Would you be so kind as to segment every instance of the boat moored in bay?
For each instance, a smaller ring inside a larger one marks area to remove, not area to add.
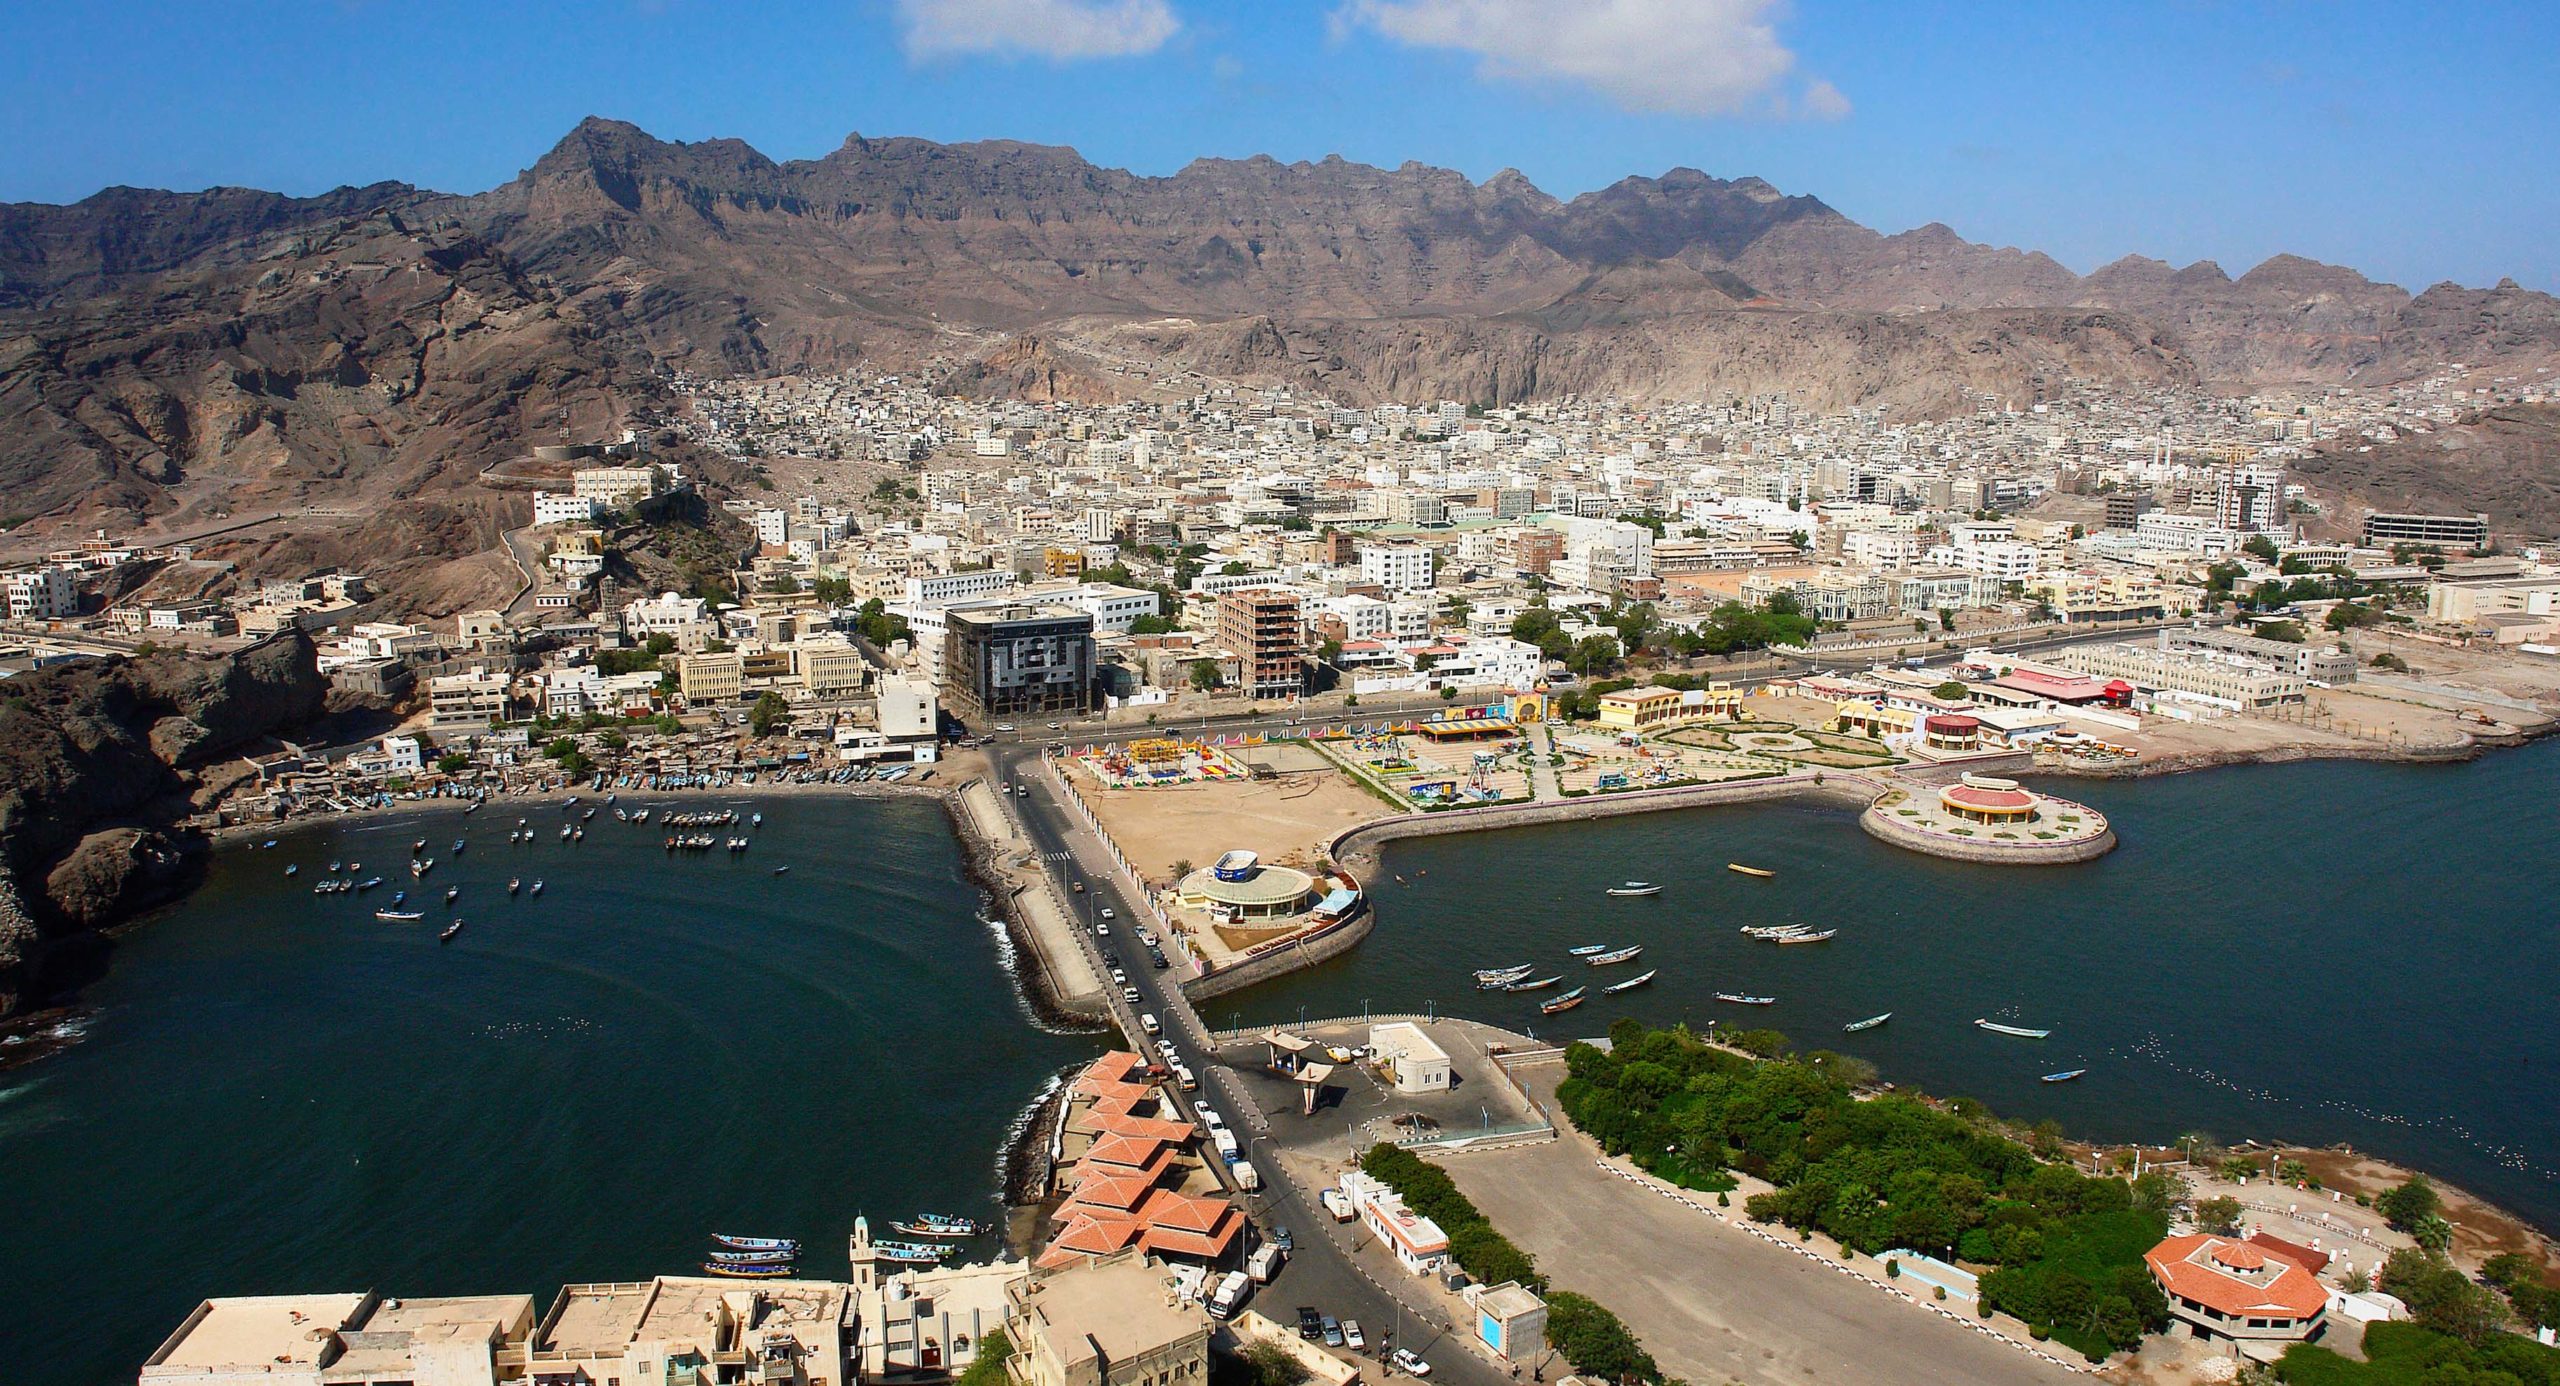
[[[1559,985],[1562,979],[1559,975],[1538,979],[1521,979],[1505,985],[1502,989],[1508,992],[1527,992],[1541,990]]]
[[[1627,881],[1621,885],[1608,888],[1606,894],[1617,897],[1648,897],[1660,894],[1664,887],[1659,884],[1639,881]]]
[[[1587,988],[1579,987],[1542,1004],[1540,1010],[1542,1014],[1557,1014],[1580,1005],[1587,999]]]
[[[1757,996],[1744,994],[1719,992],[1714,996],[1717,1001],[1734,1004],[1754,1006],[1768,1006],[1776,1004],[1777,999],[1773,996]]]
[[[1640,955],[1644,950],[1643,946],[1638,945],[1588,956],[1584,960],[1589,966],[1604,966],[1629,961]]]
[[[1757,878],[1773,878],[1776,873],[1772,870],[1753,867],[1738,863],[1728,862],[1727,869],[1731,872]]]
[[[2052,1030],[2020,1027],[1992,1022],[1987,1019],[1978,1018],[1974,1023],[1977,1027],[1996,1033],[2018,1037],[2036,1039],[2048,1038]]]
[[[1844,1032],[1855,1033],[1873,1029],[1883,1025],[1891,1019],[1893,1012],[1888,1012],[1844,1025]]]
[[[1621,982],[1603,988],[1602,995],[1612,995],[1622,993],[1644,986],[1652,982],[1658,974],[1658,970],[1650,970]]]
[[[2082,1076],[2088,1070],[2084,1069],[2073,1069],[2041,1076],[2040,1081],[2046,1083],[2059,1083],[2072,1081]]]

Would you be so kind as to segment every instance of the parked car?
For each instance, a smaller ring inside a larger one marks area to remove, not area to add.
[[[1141,993],[1133,986],[1122,986],[1121,994],[1126,1002],[1133,1006],[1142,1004],[1143,999]]]
[[[1100,918],[1107,921],[1117,919],[1115,908],[1105,906],[1100,911]]]
[[[1347,1346],[1354,1351],[1365,1351],[1367,1344],[1363,1333],[1357,1321],[1345,1319],[1342,1323],[1342,1330]]]
[[[1146,1034],[1153,1036],[1161,1033],[1161,1026],[1157,1018],[1151,1013],[1143,1013],[1139,1016],[1142,1028]]]
[[[1322,1317],[1316,1309],[1310,1306],[1299,1306],[1296,1311],[1298,1331],[1302,1339],[1310,1341],[1320,1340],[1322,1333]]]
[[[1389,1356],[1389,1361],[1392,1366],[1418,1378],[1430,1376],[1432,1369],[1426,1361],[1409,1349],[1397,1348]]]
[[[1294,1241],[1290,1230],[1284,1226],[1275,1226],[1270,1235],[1270,1241],[1284,1252],[1294,1252]]]
[[[1345,1337],[1340,1323],[1329,1314],[1321,1319],[1322,1339],[1325,1346],[1339,1348],[1345,1346]]]

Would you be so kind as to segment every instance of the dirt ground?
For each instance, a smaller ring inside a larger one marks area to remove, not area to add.
[[[1334,771],[1280,773],[1262,780],[1117,790],[1103,789],[1079,773],[1078,786],[1139,872],[1152,881],[1168,881],[1178,860],[1204,867],[1224,851],[1240,848],[1257,852],[1266,863],[1304,867],[1315,864],[1325,843],[1346,828],[1387,814],[1381,802]]]

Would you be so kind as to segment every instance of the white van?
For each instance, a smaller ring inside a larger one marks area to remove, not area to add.
[[[1231,1129],[1221,1126],[1210,1129],[1210,1136],[1221,1157],[1231,1162],[1236,1161],[1240,1154],[1240,1144]]]
[[[1254,1252],[1247,1262],[1246,1270],[1257,1285],[1268,1285],[1276,1276],[1282,1264],[1283,1252],[1275,1243],[1265,1243]]]
[[[1157,1018],[1151,1013],[1141,1013],[1139,1018],[1142,1029],[1148,1036],[1154,1036],[1161,1033],[1161,1026]]]
[[[1210,1296],[1207,1307],[1212,1318],[1223,1321],[1232,1317],[1241,1306],[1252,1288],[1253,1281],[1245,1272],[1231,1272],[1223,1278]]]
[[[1239,1188],[1249,1193],[1258,1191],[1261,1186],[1258,1170],[1248,1161],[1239,1159],[1232,1162],[1232,1170]],[[1277,1248],[1265,1248],[1270,1251]]]

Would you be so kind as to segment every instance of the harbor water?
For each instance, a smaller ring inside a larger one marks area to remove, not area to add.
[[[943,814],[931,803],[820,796],[658,798],[659,811],[736,807],[767,822],[706,831],[753,838],[749,851],[667,855],[660,823],[622,824],[591,795],[583,842],[562,842],[560,807],[505,805],[348,822],[281,833],[276,850],[225,847],[200,893],[132,933],[87,1001],[86,1036],[61,1054],[0,1076],[0,1215],[17,1269],[0,1310],[14,1380],[84,1386],[127,1380],[201,1296],[377,1288],[389,1295],[531,1292],[546,1306],[557,1285],[696,1271],[711,1232],[800,1238],[810,1274],[842,1276],[851,1219],[937,1211],[994,1217],[1006,1133],[1060,1067],[1099,1050],[1099,1039],[1042,1032],[1024,1010]],[[333,858],[385,879],[365,894],[312,895]],[[401,888],[424,922],[376,921]],[[438,863],[420,880],[406,870],[418,837]],[[537,833],[529,846],[506,840],[518,815]],[[436,931],[457,915],[467,927],[441,946]]]
[[[2320,763],[2238,768],[2128,782],[2059,781],[2047,787],[2108,813],[2123,845],[2097,863],[2048,869],[1979,866],[1919,857],[1866,837],[1849,811],[1795,804],[1698,810],[1397,842],[1386,849],[1374,934],[1348,957],[1209,1005],[1213,1025],[1414,1010],[1450,1011],[1559,1039],[1602,1034],[1615,1018],[1781,1029],[1798,1045],[1868,1058],[1888,1079],[2101,1139],[2170,1141],[2186,1133],[2352,1147],[2432,1171],[2553,1230],[2560,1218],[2560,915],[2551,900],[2560,865],[2560,740],[2450,766]],[[1470,972],[1521,963],[1566,977],[1560,988],[1517,996],[1476,992]],[[1739,935],[1739,926],[1791,923],[1838,927],[1833,942],[1783,948]],[[1643,945],[1641,958],[1610,968],[1583,967],[1568,948]],[[1542,1017],[1537,1003],[1581,983],[1595,994],[1577,1010]],[[1603,892],[1631,876],[1665,885],[1656,898],[1610,898]],[[2041,1042],[1983,1032],[1976,1018],[2054,1031]],[[1651,986],[1608,997],[1597,990],[1650,968],[1661,973]],[[1765,1008],[1717,1002],[1718,992],[1778,998]],[[1767,881],[1728,872],[1728,861],[1776,870]],[[1888,1011],[1890,1023],[1858,1034],[1843,1025]],[[2081,1079],[2046,1085],[2040,1076],[2078,1068]]]

